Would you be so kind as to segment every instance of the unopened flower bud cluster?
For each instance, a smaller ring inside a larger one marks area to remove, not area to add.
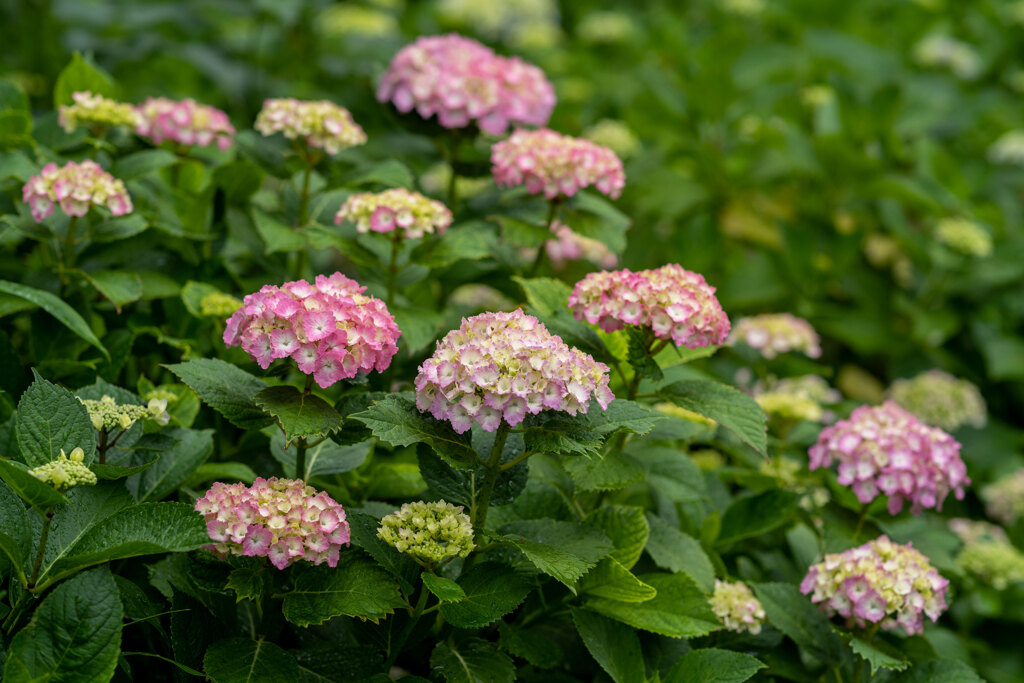
[[[206,147],[215,144],[222,151],[228,149],[232,144],[236,131],[226,113],[214,107],[198,103],[192,99],[176,101],[165,98],[149,98],[136,108],[142,118],[136,129],[137,134],[151,140],[156,146],[168,140],[181,145]]]
[[[338,561],[340,548],[350,542],[350,531],[344,509],[325,492],[318,492],[300,480],[258,477],[252,485],[215,483],[204,496],[196,501],[195,509],[205,517],[209,536],[213,543],[204,547],[223,559],[230,555],[265,557],[278,569],[303,561],[335,567]]]
[[[122,126],[134,129],[140,122],[140,116],[132,104],[122,103],[88,91],[72,93],[73,105],[60,105],[59,110],[58,121],[60,125],[66,132],[70,133],[81,126],[103,128]]]
[[[394,188],[378,193],[359,193],[351,195],[341,206],[335,217],[335,223],[339,225],[346,221],[354,223],[358,232],[396,233],[399,238],[420,238],[428,234],[443,234],[452,222],[452,213],[444,204],[403,188]]]
[[[365,132],[353,119],[348,110],[330,101],[302,101],[291,98],[265,100],[263,107],[257,117],[254,128],[266,137],[281,132],[288,140],[302,139],[310,147],[323,149],[330,155],[336,154],[343,149],[364,144],[368,140]]]
[[[753,389],[754,398],[766,413],[786,419],[828,422],[834,421],[835,417],[833,411],[824,409],[823,405],[838,403],[842,398],[841,394],[835,389],[829,386],[825,379],[817,375],[805,375],[799,377],[770,380],[766,383],[757,383]]]
[[[527,414],[537,414],[544,410],[564,411],[571,415],[588,410],[592,397],[605,410],[614,397],[609,387],[608,366],[594,360],[591,356],[565,344],[560,337],[553,335],[535,318],[518,309],[509,313],[485,313],[463,320],[459,329],[451,331],[438,343],[434,354],[421,365],[415,381],[418,409],[431,412],[436,419],[449,421],[457,432],[462,433],[470,429],[475,420],[485,431],[494,431],[503,421],[512,426],[519,424]]]
[[[84,463],[84,450],[78,446],[67,456],[62,448],[58,459],[29,470],[29,474],[43,482],[62,492],[77,486],[97,484],[97,476]]]
[[[933,369],[909,379],[901,379],[894,381],[888,391],[888,397],[929,425],[948,431],[967,425],[979,428],[986,424],[986,404],[977,386],[967,380],[959,379],[939,369]]]
[[[86,408],[94,428],[98,431],[119,429],[125,430],[131,427],[136,421],[152,419],[159,424],[166,425],[170,418],[166,410],[168,400],[164,398],[155,398],[150,400],[146,406],[134,404],[118,404],[112,395],[104,395],[100,400],[87,399],[78,399]]]
[[[992,236],[981,225],[974,221],[966,218],[946,218],[939,221],[935,228],[935,235],[939,242],[943,243],[952,250],[967,256],[983,258],[991,255],[993,250],[993,243]]]
[[[429,563],[435,563],[454,558],[468,556],[474,547],[473,532],[469,517],[463,513],[463,508],[441,500],[430,503],[420,501],[405,504],[397,511],[382,518],[377,537],[401,551]]]
[[[959,518],[950,520],[949,527],[964,543],[956,559],[958,566],[977,581],[1001,590],[1015,583],[1024,582],[1024,554],[1010,542],[1005,531],[1000,527],[986,522]]]
[[[574,231],[568,226],[558,221],[554,221],[551,227],[551,231],[556,238],[545,242],[544,248],[553,265],[557,268],[561,268],[569,261],[586,260],[602,268],[614,268],[618,263],[618,257],[602,242],[582,235]]]
[[[951,491],[961,500],[970,481],[960,453],[960,444],[944,431],[923,424],[915,416],[891,401],[876,407],[863,406],[853,411],[850,418],[822,430],[816,444],[809,450],[811,470],[830,466],[834,459],[838,462],[838,482],[851,488],[861,503],[868,504],[881,494],[889,497],[888,508],[891,514],[898,514],[905,501],[910,501],[912,513],[919,514],[925,508],[941,509],[943,501]]]
[[[612,198],[617,198],[625,185],[625,176],[621,160],[612,151],[589,140],[562,135],[548,129],[534,130],[517,130],[507,139],[492,146],[492,174],[499,187],[512,187],[525,185],[530,194],[543,194],[546,198],[571,197],[580,190],[592,186],[600,192]]]
[[[120,216],[133,211],[133,204],[123,183],[105,171],[96,162],[87,159],[79,163],[69,161],[61,168],[55,163],[47,164],[38,175],[32,176],[23,187],[23,201],[28,203],[34,220],[40,222],[54,212],[54,205],[59,205],[62,211],[70,217],[80,217],[86,215],[92,205],[108,208],[113,216]]]
[[[221,318],[226,318],[232,315],[242,307],[243,302],[235,297],[221,292],[212,292],[202,297],[199,307],[202,315]]]
[[[911,546],[893,543],[886,535],[839,554],[827,554],[822,562],[811,567],[799,589],[830,616],[838,614],[862,629],[874,623],[887,630],[902,629],[909,635],[922,633],[925,615],[935,622],[947,606],[945,600],[949,582],[930,565],[928,558]]]
[[[713,593],[709,601],[713,610],[726,629],[735,632],[748,632],[755,635],[760,633],[766,616],[764,609],[749,587],[744,583],[738,581],[733,582],[716,579]]]
[[[987,513],[990,517],[1011,526],[1018,520],[1024,518],[1024,467],[1009,475],[1003,477],[982,489],[981,496],[985,503]]]
[[[670,339],[678,346],[693,348],[721,344],[729,333],[730,323],[714,293],[715,289],[707,284],[703,276],[671,263],[658,269],[633,272],[627,269],[592,273],[576,284],[569,298],[569,305],[577,319],[598,325],[608,333],[629,325],[650,328],[658,339]]]
[[[774,359],[777,355],[795,351],[800,352],[812,358],[817,358],[821,356],[820,338],[811,325],[805,320],[787,313],[765,314],[742,318],[734,325],[728,342],[732,344],[742,342],[756,350],[766,359]]]

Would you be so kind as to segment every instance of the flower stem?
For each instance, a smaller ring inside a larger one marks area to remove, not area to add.
[[[458,176],[456,168],[459,145],[461,141],[457,131],[453,129],[450,139],[448,149],[447,160],[451,169],[451,173],[448,184],[447,193],[447,207],[454,212],[457,199],[457,184]]]
[[[478,495],[471,511],[471,521],[478,544],[485,526],[488,511],[497,479],[501,471],[500,464],[505,444],[511,428],[503,419],[496,432],[490,455],[486,463],[486,472]]]
[[[390,311],[394,302],[394,298],[397,288],[397,278],[399,270],[397,264],[398,256],[401,246],[401,237],[397,229],[393,234],[388,272],[387,291],[385,302]]]
[[[311,158],[306,158],[307,164],[305,170],[299,204],[298,219],[295,227],[298,228],[303,226],[308,222],[309,190],[310,179],[315,161]]]
[[[409,621],[406,623],[398,637],[394,642],[394,646],[390,650],[384,669],[389,670],[393,666],[405,643],[412,632],[423,613],[424,613],[429,593],[425,586],[421,586],[418,600],[409,617]]]
[[[305,481],[306,451],[308,447],[305,438],[299,438],[296,442],[295,446],[296,450],[296,462],[295,473],[296,478]]]
[[[539,270],[543,262],[546,251],[546,239],[539,247],[535,258],[526,277],[534,277]],[[559,205],[559,199],[556,198],[549,201],[549,209],[545,223],[549,233],[557,216],[557,212]]]
[[[853,535],[853,541],[857,542],[865,521],[866,519],[869,504],[863,504],[858,519]]]
[[[75,256],[74,252],[75,242],[75,236],[78,219],[78,216],[70,216],[63,252],[63,265],[65,270],[69,270],[73,265]]]
[[[52,506],[44,513],[44,521],[41,533],[39,545],[34,564],[33,570],[27,585],[28,589],[31,590],[35,587],[40,572],[43,559],[54,512],[54,506]]]

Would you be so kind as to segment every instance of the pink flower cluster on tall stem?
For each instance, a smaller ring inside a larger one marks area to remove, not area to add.
[[[368,140],[365,132],[355,121],[347,109],[329,101],[303,101],[291,98],[266,99],[253,127],[266,137],[281,132],[288,140],[302,139],[310,147],[323,149],[329,154],[336,154],[343,149],[364,144]]]
[[[729,333],[730,323],[715,295],[715,288],[708,285],[703,277],[676,264],[670,264],[657,269],[634,272],[627,269],[592,273],[576,284],[569,298],[569,305],[577,319],[598,325],[607,333],[632,325],[651,329],[656,338],[671,340],[678,346],[693,348],[721,344]]]
[[[83,217],[92,205],[107,207],[115,217],[129,213],[133,210],[132,201],[122,181],[113,177],[92,160],[85,160],[79,163],[71,161],[59,168],[56,163],[47,164],[38,175],[32,176],[23,188],[23,200],[29,205],[33,217],[38,223],[53,213],[54,205],[59,205],[63,212],[70,217]]]
[[[592,186],[600,192],[614,199],[618,197],[625,185],[625,176],[621,160],[609,149],[586,139],[563,135],[548,129],[534,130],[516,130],[509,138],[493,145],[491,154],[492,172],[496,183],[501,187],[525,186],[530,194],[542,194],[548,199],[573,196],[577,191]]]
[[[940,509],[945,498],[952,490],[958,500],[964,497],[964,487],[971,483],[960,455],[960,444],[944,431],[923,424],[912,414],[890,400],[879,407],[862,406],[853,411],[850,418],[823,429],[816,444],[809,449],[810,470],[830,466],[834,459],[838,462],[838,482],[850,486],[861,503],[868,504],[880,495],[889,496],[888,509],[891,514],[897,514],[908,499],[911,503],[911,513],[918,514],[927,508]]]
[[[208,533],[213,543],[204,547],[223,559],[230,555],[265,557],[279,570],[302,560],[318,565],[326,562],[331,568],[337,565],[341,546],[349,544],[350,532],[344,509],[325,492],[318,492],[300,480],[271,478],[259,478],[249,487],[242,483],[228,484],[217,482],[196,502],[195,509],[205,517]]]
[[[440,36],[421,37],[397,53],[379,83],[376,96],[380,102],[391,102],[400,112],[407,113],[414,110],[426,120],[436,115],[441,126],[451,129],[463,128],[474,122],[483,131],[493,135],[502,135],[510,125],[546,125],[555,104],[554,89],[539,68],[516,57],[501,57],[479,42],[454,34]]]
[[[829,615],[840,615],[859,628],[865,628],[868,623],[879,624],[882,629],[891,630],[902,628],[909,635],[923,633],[924,615],[935,621],[947,607],[945,598],[949,582],[931,567],[928,558],[911,546],[893,543],[887,536],[882,537],[842,553],[825,555],[824,562],[811,566],[799,589]]]
[[[149,98],[136,108],[142,118],[136,129],[137,134],[151,140],[156,146],[167,140],[186,146],[198,146],[203,147],[215,144],[222,151],[228,149],[232,144],[236,131],[226,113],[214,107],[198,103],[191,98],[178,101],[162,98]]]
[[[228,319],[223,339],[227,346],[241,345],[264,370],[276,359],[293,358],[301,372],[312,375],[322,389],[342,379],[351,378],[359,372],[382,371],[388,367],[397,349],[397,340],[401,333],[383,301],[362,295],[366,288],[338,272],[330,276],[318,275],[313,285],[303,280],[287,282],[280,286],[266,285],[257,292],[246,296],[242,307]]]
[[[457,432],[462,433],[470,429],[474,421],[487,431],[495,431],[504,421],[511,426],[519,424],[527,415],[549,410],[586,413],[593,397],[604,410],[614,398],[609,386],[608,367],[582,352],[565,344],[560,337],[550,334],[542,323],[518,309],[509,313],[485,313],[463,320],[459,329],[451,331],[438,343],[434,354],[421,365],[415,381],[417,408],[431,412],[436,419],[449,421]]]

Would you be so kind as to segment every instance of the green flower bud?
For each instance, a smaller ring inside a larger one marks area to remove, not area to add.
[[[435,563],[457,557],[467,557],[474,547],[473,530],[468,516],[462,512],[463,508],[443,501],[429,503],[421,502],[405,503],[400,510],[384,517],[378,530],[378,537],[403,552],[429,563]]]
[[[62,492],[79,485],[96,485],[97,477],[84,463],[84,452],[82,448],[74,448],[69,457],[62,449],[58,459],[29,470],[29,474],[58,490]]]

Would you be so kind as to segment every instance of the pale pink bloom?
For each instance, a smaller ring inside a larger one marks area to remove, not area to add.
[[[222,151],[230,147],[236,132],[226,113],[216,108],[198,103],[192,99],[176,101],[165,98],[149,98],[136,108],[141,119],[136,128],[136,133],[158,145],[167,140],[186,146],[208,146],[215,143]]]
[[[579,190],[592,186],[600,192],[614,199],[618,197],[625,185],[625,176],[621,160],[609,149],[586,139],[567,136],[548,129],[534,130],[516,130],[509,138],[493,145],[491,154],[492,174],[499,187],[525,186],[529,194],[543,194],[546,198],[571,197]]]
[[[323,149],[329,154],[336,154],[343,149],[364,144],[367,139],[365,132],[353,119],[348,110],[329,101],[303,101],[290,98],[266,99],[253,127],[265,136],[281,133],[288,139],[302,139],[309,147]]]
[[[83,217],[91,206],[106,207],[114,217],[133,212],[133,204],[122,181],[115,178],[100,167],[96,162],[87,159],[79,163],[71,161],[59,168],[55,163],[47,164],[38,175],[32,176],[23,187],[23,201],[28,203],[34,220],[40,222],[50,215],[58,204],[67,216]]]

